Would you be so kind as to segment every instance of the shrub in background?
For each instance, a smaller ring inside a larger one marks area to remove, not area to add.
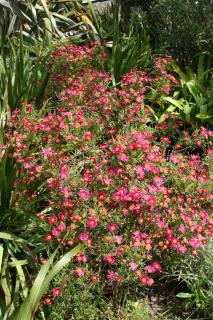
[[[198,255],[192,259],[191,257],[187,255],[183,257],[180,265],[180,269],[176,270],[175,266],[172,267],[168,275],[168,279],[174,279],[180,283],[180,287],[184,288],[183,287],[183,283],[188,290],[181,291],[177,295],[178,298],[183,299],[186,309],[194,308],[196,312],[204,317],[212,316],[213,312],[213,261],[212,263],[213,245],[212,240],[210,240],[207,246],[198,250]]]
[[[195,56],[201,51],[210,51],[212,54],[213,34],[212,28],[213,6],[213,1],[201,0],[196,1],[190,0],[186,1],[182,0],[178,1],[172,0],[155,0],[144,3],[144,1],[120,1],[123,11],[128,13],[124,23],[128,24],[130,8],[135,12],[142,10],[141,18],[153,41],[153,48],[163,52],[167,52],[177,59],[180,64],[184,65],[191,64]]]

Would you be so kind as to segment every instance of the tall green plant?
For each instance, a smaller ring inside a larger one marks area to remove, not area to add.
[[[129,20],[131,10],[132,11],[140,11],[140,19],[151,36],[152,44],[154,50],[157,50],[164,54],[170,55],[177,60],[179,65],[183,67],[192,63],[196,66],[197,60],[197,54],[201,51],[210,51],[212,54],[213,34],[212,24],[213,12],[213,2],[210,0],[160,0],[118,0],[122,4],[122,8],[126,19]],[[128,20],[125,24],[128,25]]]
[[[0,244],[0,315],[0,319],[7,319],[13,312],[20,298],[26,297],[28,292],[26,276],[26,265],[34,259],[33,248],[34,250],[34,245],[22,238],[21,234],[26,227],[28,220],[28,215],[20,211],[18,207],[15,206],[16,194],[14,186],[14,182],[16,174],[16,167],[15,160],[11,157],[12,151],[10,147],[6,150],[0,149],[1,154],[0,163]],[[1,131],[3,131],[3,124],[1,122]]]
[[[43,265],[34,281],[32,288],[29,290],[27,286],[25,275],[21,267],[27,262],[25,261],[16,261],[14,258],[11,265],[16,267],[18,271],[18,278],[14,289],[13,296],[13,301],[11,298],[11,292],[6,273],[3,264],[2,278],[2,282],[4,282],[4,287],[7,293],[6,298],[6,305],[4,309],[0,309],[0,319],[5,320],[33,320],[38,309],[40,301],[42,297],[46,292],[51,282],[54,278],[71,260],[81,249],[81,246],[79,245],[67,253],[51,268],[51,267],[56,256],[57,250],[52,254],[47,262]],[[23,291],[23,295],[20,297],[20,284],[24,290]],[[20,298],[24,301],[20,305]],[[0,248],[0,255],[1,253],[1,246]],[[20,238],[18,241],[21,242]]]
[[[0,275],[1,273],[0,282],[0,315],[3,316],[4,314],[4,319],[6,319],[13,313],[20,298],[24,298],[27,297],[28,291],[28,286],[26,276],[26,267],[32,258],[32,253],[29,248],[31,244],[27,241],[8,232],[0,232]]]
[[[16,205],[17,197],[14,183],[17,173],[17,166],[12,149],[9,145],[5,148],[4,144],[4,132],[5,126],[10,119],[10,113],[11,109],[20,107],[20,102],[27,103],[34,100],[37,106],[40,106],[44,98],[45,90],[48,79],[48,75],[44,68],[40,51],[34,51],[34,56],[31,55],[31,49],[25,46],[21,35],[19,38],[11,41],[9,48],[3,48],[0,59],[0,156],[0,251],[0,316],[4,315],[4,320],[13,313],[20,298],[26,298],[28,290],[28,285],[26,277],[26,267],[30,261],[35,262],[34,251],[35,245],[22,238],[22,234],[25,230],[30,221],[28,212],[24,212]],[[43,85],[40,84],[43,80]]]
[[[18,39],[13,39],[10,41],[9,48],[2,51],[0,58],[0,101],[1,109],[7,110],[5,106],[7,105],[12,109],[19,107],[21,101],[27,103],[34,100],[39,107],[42,103],[44,98],[45,90],[48,80],[48,74],[44,66],[44,62],[48,55],[42,56],[42,51],[38,50],[33,52],[36,56],[32,54],[30,47],[23,42],[22,34]],[[38,47],[39,43],[34,44]]]
[[[197,315],[202,317],[202,319],[210,319],[213,313],[213,262],[212,258],[213,252],[213,243],[211,239],[210,239],[206,246],[200,249],[197,256],[192,258],[186,255],[186,257],[182,259],[178,270],[169,272],[165,277],[172,278],[179,282],[180,284],[185,284],[185,290],[177,293],[177,297],[181,299],[184,303],[187,309],[194,308]],[[183,285],[180,285],[180,291],[184,287]]]
[[[164,97],[161,99],[165,102],[170,104],[170,107],[165,112],[170,113],[179,112],[183,120],[190,124],[191,122],[197,125],[204,124],[212,126],[213,124],[213,91],[212,70],[208,66],[208,58],[207,53],[203,53],[199,56],[197,70],[195,73],[188,65],[185,72],[180,69],[177,64],[173,64],[174,71],[179,75],[180,79],[180,85],[178,89],[173,97]]]
[[[94,32],[94,27],[89,19],[84,7],[74,0],[70,1],[56,0],[57,1],[37,0],[26,0],[28,1],[18,0],[9,1],[7,0],[0,0],[0,30],[3,35],[2,39],[5,44],[10,36],[22,30],[29,42],[34,41],[36,39],[44,40],[48,45],[55,39],[63,39],[67,37],[80,37],[89,33]]]
[[[119,6],[115,6],[113,12],[114,16],[113,33],[114,35],[112,45],[111,69],[112,73],[112,79],[114,84],[118,83],[123,75],[131,70],[136,68],[145,67],[149,64],[151,55],[151,50],[149,42],[149,37],[146,33],[141,30],[141,34],[136,31],[133,24],[131,24],[129,33],[127,35],[121,31],[121,12]]]

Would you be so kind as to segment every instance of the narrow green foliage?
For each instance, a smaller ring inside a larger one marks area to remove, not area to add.
[[[145,67],[149,64],[150,61],[151,51],[149,43],[149,38],[144,32],[142,38],[141,35],[136,33],[132,25],[128,34],[121,33],[121,12],[119,6],[115,6],[113,12],[114,17],[114,21],[113,30],[114,34],[112,46],[111,68],[112,74],[112,78],[114,85],[118,83],[123,75],[136,68]]]
[[[87,35],[88,31],[92,34],[96,32],[95,28],[88,16],[87,10],[82,16],[82,10],[84,7],[79,4],[78,1],[63,1],[59,0],[55,1],[37,0],[33,1],[13,0],[15,1],[1,0],[0,3],[0,30],[2,34],[2,42],[6,45],[10,36],[22,30],[31,42],[36,38],[43,41],[47,44],[51,44],[52,39],[64,39],[68,37],[80,37],[83,35]]]
[[[3,51],[0,60],[0,80],[1,78],[0,87],[0,106],[3,112],[7,112],[8,107],[14,109],[20,106],[20,102],[29,103],[35,99],[39,107],[42,104],[48,79],[48,74],[44,67],[44,61],[47,57],[42,57],[41,51],[37,57],[33,57],[30,51],[30,48],[25,45],[23,41],[23,37],[22,35],[16,40],[10,41],[9,52]],[[42,87],[41,82],[44,82]]]
[[[50,283],[54,278],[71,260],[81,249],[81,246],[77,246],[65,255],[50,269],[54,259],[57,251],[54,252],[46,263],[42,267],[36,278],[28,296],[24,301],[15,315],[14,320],[30,320],[34,319],[35,312],[39,306],[40,300],[47,290]]]
[[[195,73],[190,67],[186,67],[186,72],[181,71],[179,67],[175,64],[173,64],[174,70],[180,76],[181,82],[180,93],[181,99],[177,102],[181,104],[182,110],[186,116],[186,121],[188,122],[192,121],[198,124],[203,124],[204,122],[208,124],[213,124],[213,97],[212,93],[213,85],[212,81],[210,80],[211,76],[211,69],[209,69],[208,62],[209,62],[207,53],[201,53],[198,60],[197,72]],[[174,106],[174,101],[172,103]]]

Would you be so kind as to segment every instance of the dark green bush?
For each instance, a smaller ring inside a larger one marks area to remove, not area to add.
[[[201,51],[209,51],[213,54],[213,1],[209,0],[152,0],[148,1],[140,0],[135,1],[119,0],[122,7],[123,21],[127,21],[130,12],[139,14],[142,10],[142,14],[140,14],[141,19],[143,19],[143,24],[148,30],[152,38],[154,48],[168,53],[178,60],[179,64],[190,64],[196,55]]]

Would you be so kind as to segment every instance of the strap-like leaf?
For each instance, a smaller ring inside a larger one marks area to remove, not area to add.
[[[14,258],[12,258],[12,260],[15,265],[18,275],[21,287],[22,287],[22,293],[24,298],[26,298],[28,294],[28,289],[26,280],[24,272],[21,265],[20,265],[18,260]]]
[[[71,258],[77,254],[82,248],[79,244],[78,246],[73,249],[69,252],[57,262],[50,272],[49,270],[52,264],[57,251],[54,252],[46,263],[42,267],[36,278],[32,288],[29,296],[25,300],[16,314],[13,320],[29,320],[33,319],[33,315],[41,298],[46,291],[50,283],[55,276],[70,262]]]
[[[5,0],[0,0],[0,5],[1,5],[12,10],[12,8],[10,2]]]
[[[181,102],[172,98],[173,97],[163,97],[162,99],[170,103],[175,106],[181,110],[183,110],[183,106]]]
[[[3,258],[4,249],[2,245],[0,243],[0,273],[1,275],[1,271]]]
[[[0,238],[12,241],[15,241],[19,243],[27,245],[26,244],[30,245],[28,244],[31,244],[27,241],[10,233],[2,232],[0,232]]]

